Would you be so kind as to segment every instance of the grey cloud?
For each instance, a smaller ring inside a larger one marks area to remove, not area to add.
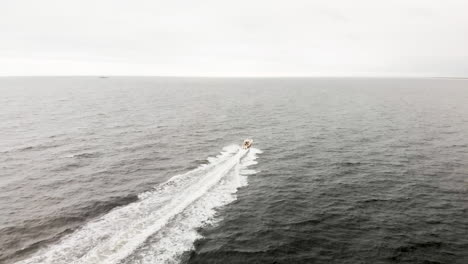
[[[408,75],[467,76],[468,67],[468,15],[468,2],[455,0],[374,1],[370,0],[258,1],[184,1],[74,0],[64,1],[4,0],[0,6],[0,75],[79,75],[83,74],[134,75],[214,75],[229,76],[282,75],[286,76],[307,75]]]

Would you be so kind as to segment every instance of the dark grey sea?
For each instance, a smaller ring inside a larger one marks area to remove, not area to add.
[[[277,78],[257,79],[122,77],[13,77],[0,79],[0,263],[96,263],[117,264],[154,263],[468,263],[468,80],[457,79],[353,78]],[[254,138],[252,149],[243,150],[239,146],[245,138]]]

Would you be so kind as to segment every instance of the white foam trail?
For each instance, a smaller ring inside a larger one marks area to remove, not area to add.
[[[120,263],[177,263],[182,253],[191,249],[194,241],[200,235],[194,230],[212,219],[215,213],[214,208],[227,204],[235,199],[234,195],[238,187],[248,184],[244,175],[255,173],[255,171],[247,170],[247,166],[255,164],[256,154],[261,152],[257,149],[244,150],[233,145],[224,148],[220,155],[209,159],[209,163],[187,173],[175,176],[166,182],[158,186],[152,191],[141,194],[139,201],[113,210],[104,216],[89,223],[56,244],[39,252],[34,256],[18,263],[24,264],[41,263],[103,263],[107,264]]]

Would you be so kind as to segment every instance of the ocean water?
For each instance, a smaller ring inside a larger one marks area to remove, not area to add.
[[[118,77],[105,78],[89,77],[0,78],[0,263],[258,263],[468,263],[468,79],[367,79],[351,78],[241,79]],[[247,151],[238,147],[244,138],[254,138],[254,147]]]

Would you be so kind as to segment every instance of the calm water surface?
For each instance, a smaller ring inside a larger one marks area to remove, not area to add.
[[[63,77],[59,78],[2,78],[0,84],[0,263],[353,263],[468,263],[468,80],[423,79],[220,79]],[[237,145],[246,137],[253,137],[255,147],[248,152],[240,150]]]

